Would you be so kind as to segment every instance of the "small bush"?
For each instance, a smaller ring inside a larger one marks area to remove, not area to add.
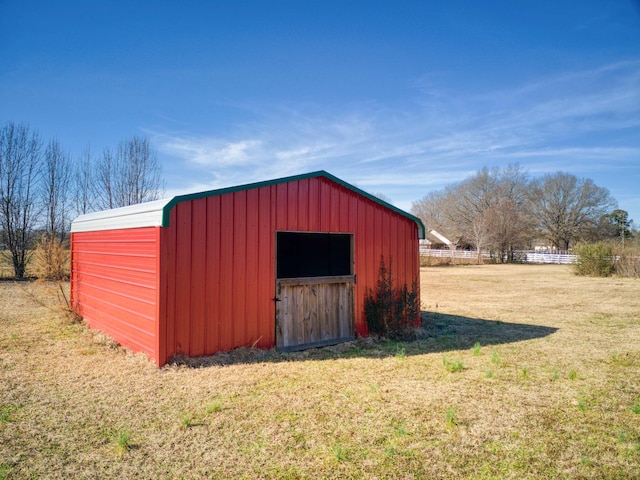
[[[379,271],[379,277],[375,292],[370,288],[365,297],[365,316],[369,332],[386,336],[392,338],[406,340],[410,339],[412,328],[418,326],[420,319],[420,306],[417,283],[414,283],[410,291],[405,284],[399,288],[394,287],[391,260],[387,269],[383,256],[382,256]]]
[[[69,275],[69,252],[58,238],[44,235],[37,244],[35,252],[34,263],[34,272],[38,278],[45,280],[52,280],[57,281],[66,279]]]
[[[612,275],[615,270],[615,259],[613,249],[610,244],[603,242],[589,243],[581,242],[574,247],[573,251],[578,257],[578,261],[575,265],[575,274],[582,276],[605,277]]]

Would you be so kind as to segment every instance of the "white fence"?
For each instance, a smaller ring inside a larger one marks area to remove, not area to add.
[[[545,253],[527,252],[522,252],[526,254],[525,261],[527,263],[543,263],[547,264],[551,263],[556,264],[572,264],[577,263],[578,259],[578,255],[564,254]]]
[[[444,258],[471,259],[476,259],[478,256],[477,251],[461,250],[437,249],[431,249],[420,246],[420,256],[426,256]],[[485,258],[490,258],[489,252],[482,252],[481,256]]]
[[[568,264],[577,263],[577,256],[568,254],[543,253],[519,251],[515,253],[523,262],[528,263],[555,264]],[[438,249],[430,249],[420,245],[420,256],[426,256],[444,258],[467,259],[477,259],[478,255],[477,251]],[[486,258],[491,258],[490,252],[481,252],[481,257]]]

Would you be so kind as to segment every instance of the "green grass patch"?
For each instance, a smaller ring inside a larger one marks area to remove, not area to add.
[[[348,457],[349,457],[347,448],[346,448],[340,443],[338,443],[333,446],[333,455],[338,462],[344,462],[348,461]]]
[[[464,370],[465,368],[463,362],[460,360],[450,360],[445,356],[442,357],[442,362],[444,367],[448,372],[453,373],[459,372]]]
[[[496,349],[492,349],[491,359],[491,363],[496,366],[500,366],[502,361],[502,357],[500,352]]]
[[[180,418],[180,426],[184,429],[188,429],[193,427],[198,426],[204,423],[200,420],[190,412],[183,412]]]
[[[222,411],[223,405],[222,401],[218,400],[216,400],[209,404],[205,409],[205,413],[206,415],[210,415],[214,413]]]
[[[458,426],[457,411],[453,408],[450,407],[446,409],[445,416],[445,422],[446,426],[450,428],[454,428]]]
[[[401,436],[405,436],[409,434],[406,427],[406,423],[403,421],[395,421],[393,422],[392,423],[392,427],[397,435]]]
[[[0,480],[2,480],[9,479],[11,474],[12,469],[11,466],[3,463],[0,463]]]
[[[114,446],[116,452],[120,455],[124,454],[128,452],[133,448],[131,432],[127,429],[118,429],[113,431],[111,435]]]
[[[7,423],[13,421],[13,416],[20,408],[14,405],[0,405],[0,423]]]

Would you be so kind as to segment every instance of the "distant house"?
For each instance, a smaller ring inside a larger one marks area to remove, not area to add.
[[[425,234],[421,220],[323,171],[160,200],[143,204],[79,216],[71,226],[71,296],[73,308],[94,328],[100,329],[131,350],[145,353],[160,367],[177,355],[202,356],[243,346],[292,350],[337,343],[368,333],[364,313],[365,293],[376,286],[381,258],[392,262],[395,285],[419,285],[418,242]]]
[[[451,249],[455,250],[457,248],[457,244],[446,237],[444,235],[433,229],[425,233],[425,238],[420,240],[420,245],[421,249]]]

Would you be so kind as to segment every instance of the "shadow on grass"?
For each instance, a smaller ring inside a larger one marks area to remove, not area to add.
[[[240,348],[227,352],[221,352],[211,356],[194,358],[184,357],[174,358],[170,365],[179,365],[195,368],[236,364],[340,359],[341,358],[384,358],[394,356],[408,356],[471,349],[477,342],[482,346],[498,345],[530,340],[547,336],[556,332],[558,328],[525,324],[510,323],[499,321],[422,311],[422,328],[415,330],[416,340],[404,341],[381,338],[371,336],[336,345],[285,353],[274,349],[268,350],[253,348]]]
[[[425,353],[440,352],[451,350],[468,349],[479,343],[483,346],[504,344],[529,340],[545,337],[552,334],[558,330],[557,328],[527,324],[510,323],[494,320],[481,319],[440,313],[422,311],[423,329],[428,335],[426,339],[417,343],[425,343]]]

